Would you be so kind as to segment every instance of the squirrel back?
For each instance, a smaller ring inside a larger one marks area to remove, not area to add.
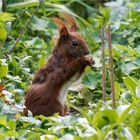
[[[89,51],[84,40],[81,36],[77,31],[78,28],[76,23],[74,19],[69,15],[64,14],[64,17],[67,23],[70,24],[70,28],[68,29],[63,21],[55,17],[51,19],[57,24],[59,30],[59,34],[60,34],[54,49],[51,56],[45,66],[39,70],[39,71],[35,76],[27,92],[25,100],[25,104],[26,108],[24,110],[24,114],[28,116],[28,110],[31,111],[34,116],[37,115],[51,116],[55,113],[59,113],[62,117],[66,114],[68,109],[65,103],[65,100],[69,86],[79,78],[83,72],[86,66],[89,65],[94,64],[94,61],[92,59],[88,59],[85,55],[86,55],[90,52]]]

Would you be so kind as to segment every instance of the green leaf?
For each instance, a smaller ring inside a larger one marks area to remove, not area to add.
[[[129,75],[128,77],[124,78],[123,82],[124,80],[124,83],[129,90],[132,96],[135,97],[136,97],[135,92],[137,86],[140,86],[138,79],[130,77]]]
[[[2,125],[6,127],[7,127],[7,117],[6,116],[2,116],[1,118],[0,116],[0,125]]]
[[[97,112],[93,118],[92,122],[93,126],[100,128],[100,129],[105,126],[108,125],[112,124],[117,122],[118,116],[117,112],[114,110],[105,110]]]
[[[137,139],[137,135],[134,129],[133,129],[129,127],[127,127],[128,130],[131,134],[134,140],[136,140]]]
[[[115,124],[110,124],[112,125],[108,125],[108,127],[102,132],[100,136],[101,138],[101,140],[105,140],[105,139],[109,132],[112,132],[113,128],[117,125]]]
[[[100,15],[96,16],[95,22],[96,21],[101,25],[99,26],[104,26],[108,24],[110,17],[110,9],[105,7],[100,6],[99,9]]]
[[[38,62],[39,68],[42,68],[44,66],[46,62],[45,58],[41,57]]]
[[[123,128],[123,132],[124,136],[128,139],[126,140],[134,140],[132,139],[136,140],[134,138],[136,137],[132,134],[135,134],[130,132],[133,132],[128,130],[130,129],[125,127]]]
[[[10,129],[10,130],[15,131],[16,129],[16,124],[15,120],[12,120],[8,122],[7,125]]]
[[[140,83],[139,80],[128,75],[129,78],[139,87],[140,87]]]
[[[133,107],[135,103],[134,101],[131,105],[128,106],[124,105],[126,106],[121,106],[117,108],[118,113],[122,112],[119,116],[117,122],[120,123],[124,123],[124,122],[130,111]]]
[[[3,134],[7,137],[17,137],[17,135],[18,137],[17,132],[13,131],[8,131]]]
[[[70,14],[71,15],[75,15],[74,11],[73,13],[69,8],[68,9],[65,5],[52,3],[46,2],[45,3],[46,5],[52,7],[54,11],[64,12]]]
[[[136,97],[140,98],[140,87],[136,87],[135,94],[136,92]]]
[[[35,48],[37,48],[37,49],[42,49],[45,44],[43,40],[38,38],[37,36],[36,38],[32,38],[32,40],[28,40],[28,41],[26,41],[26,42],[28,46],[34,46]],[[45,30],[45,27],[43,27],[43,25],[40,25],[37,23],[38,26],[40,26],[40,28],[39,27],[36,28],[37,30]],[[31,57],[30,55],[29,57]],[[45,26],[45,25],[44,25]]]
[[[93,90],[94,88],[95,90],[96,86],[100,80],[101,78],[101,74],[100,73],[96,73],[92,74],[88,73],[90,74],[87,74],[83,77],[82,82],[85,86]]]
[[[32,23],[33,21],[32,26],[32,28],[35,32],[35,30],[42,31],[46,31],[47,33],[48,29],[47,31],[48,25],[48,21],[41,19],[36,16],[35,15],[33,19]],[[39,39],[40,38],[34,38],[39,40],[36,41],[43,41]],[[41,42],[38,43],[41,44]]]
[[[68,105],[76,110],[82,114],[82,116],[86,118],[88,122],[92,125],[92,118],[91,120],[90,116],[88,116],[88,114],[84,111],[83,110],[78,108],[74,105],[69,102],[67,102]]]
[[[29,131],[24,131],[25,133],[19,138],[21,139],[34,140],[40,140],[40,134],[35,132]]]
[[[18,83],[22,83],[21,80],[22,79],[18,76],[14,76],[16,77],[9,75],[5,76],[11,81],[17,82]]]
[[[0,133],[0,139],[3,140],[7,140],[6,135],[5,137],[4,133]]]
[[[122,71],[127,75],[133,70],[137,69],[137,66],[132,62],[128,62],[126,63],[122,63],[121,66]]]
[[[32,117],[21,117],[21,121],[22,120],[25,122],[27,122],[31,124],[41,125],[42,122],[41,121],[36,119]]]
[[[8,65],[6,64],[4,59],[2,60],[1,58],[0,63],[0,78],[5,77],[7,75],[8,71]]]
[[[135,63],[139,68],[140,66],[140,57],[137,57],[135,61]]]
[[[115,81],[114,86],[115,86],[115,90],[116,100],[119,100],[120,90],[121,92],[120,88],[120,84],[119,83]]]
[[[11,13],[1,13],[0,16],[0,22],[2,22],[13,21],[15,19]]]
[[[5,40],[7,35],[7,33],[5,29],[1,27],[0,28],[0,40]]]
[[[23,8],[28,7],[32,7],[38,5],[39,1],[40,0],[29,0],[31,1],[21,2],[15,2],[17,3],[7,5],[7,9],[10,10],[20,9]]]
[[[47,135],[42,135],[41,138],[41,140],[52,140],[50,139],[54,140],[58,140],[60,139],[55,136],[56,135],[45,134]]]
[[[64,135],[59,139],[63,140],[67,140],[66,139],[70,140],[74,139],[74,135],[70,134],[66,134]]]
[[[128,50],[129,49],[125,46],[118,44],[114,46],[123,52],[127,52]]]

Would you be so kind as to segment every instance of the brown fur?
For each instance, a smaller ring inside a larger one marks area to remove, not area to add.
[[[85,55],[89,53],[88,49],[83,39],[77,31],[76,33],[77,27],[75,20],[70,16],[66,14],[65,18],[68,23],[72,25],[68,31],[65,25],[61,20],[57,18],[53,18],[53,20],[57,25],[60,31],[60,36],[57,41],[56,45],[53,52],[46,65],[41,69],[39,71],[35,76],[33,80],[31,85],[29,87],[25,100],[25,104],[26,108],[24,110],[24,114],[28,116],[28,109],[32,112],[34,116],[37,115],[51,116],[55,113],[59,113],[62,117],[63,116],[67,113],[67,106],[62,104],[58,99],[60,92],[61,87],[68,81],[77,73],[79,73],[79,77],[83,72],[86,66],[94,63],[94,61],[86,58]],[[73,45],[75,40],[78,45]]]

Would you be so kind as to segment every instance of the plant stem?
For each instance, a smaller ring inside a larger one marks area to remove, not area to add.
[[[38,6],[36,8],[32,14],[30,18],[25,25],[19,36],[15,42],[15,43],[11,49],[9,50],[8,54],[11,54],[12,52],[15,48],[18,43],[27,30],[29,25],[30,25],[31,21],[32,21],[33,17],[39,8],[41,4],[42,0],[40,0],[40,2]]]
[[[6,0],[2,0],[2,11],[5,12],[6,10]]]
[[[102,87],[103,97],[103,101],[106,101],[106,75],[105,62],[105,49],[104,36],[104,26],[102,26],[101,31],[101,37],[102,51]]]
[[[21,20],[22,15],[25,13],[26,9],[24,9],[24,10],[21,14],[17,19],[15,23],[11,28],[11,29],[8,33],[6,38],[2,43],[0,46],[0,51],[2,49],[6,41],[9,37],[12,31],[20,20]]]
[[[114,73],[113,62],[112,51],[111,40],[110,27],[110,23],[108,26],[108,33],[107,31],[108,35],[108,42],[109,50],[110,64],[110,69],[111,81],[111,85],[112,99],[112,103],[114,110],[116,107],[116,103],[115,94],[114,81]]]

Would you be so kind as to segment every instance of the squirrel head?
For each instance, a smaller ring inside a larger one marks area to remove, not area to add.
[[[75,21],[70,15],[64,14],[63,17],[68,25],[69,25],[69,28],[67,28],[64,22],[58,18],[54,17],[52,19],[58,27],[59,29],[59,37],[57,41],[56,49],[58,50],[59,49],[62,51],[75,58],[80,58],[78,57],[82,58],[85,55],[89,54],[89,51],[83,38],[82,37],[77,31],[78,28],[76,23]]]

